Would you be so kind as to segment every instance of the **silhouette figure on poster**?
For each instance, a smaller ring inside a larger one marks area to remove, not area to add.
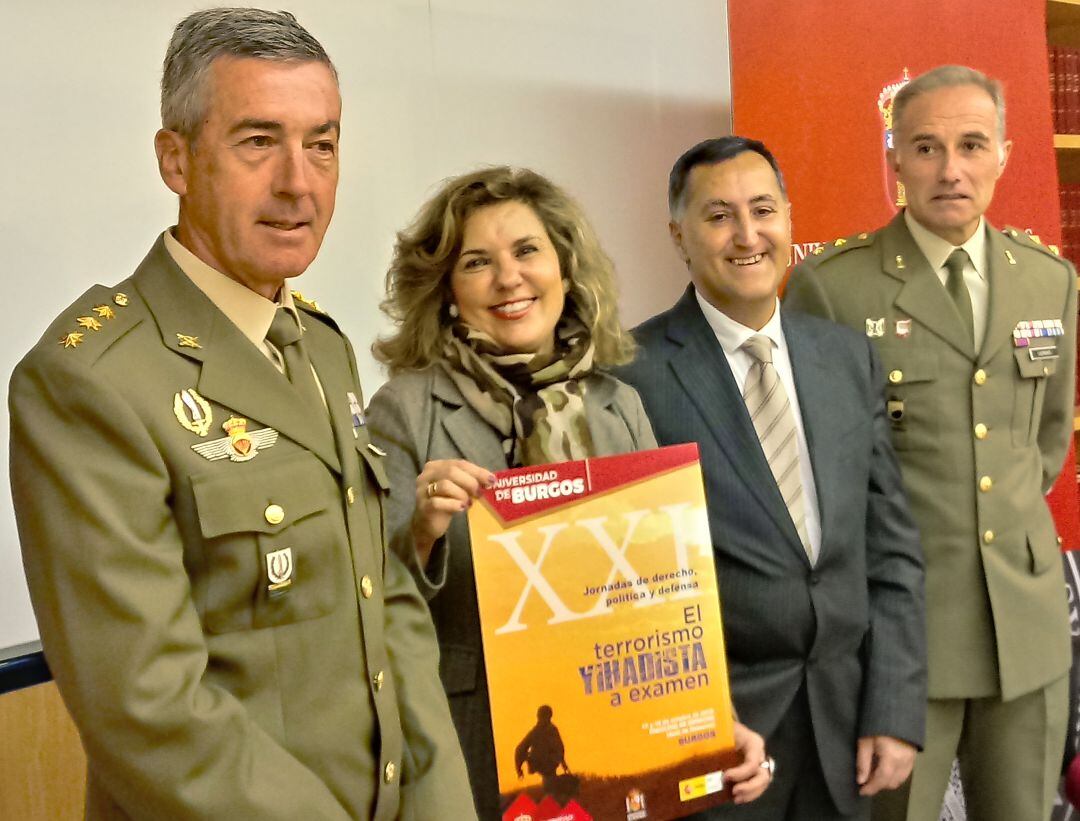
[[[579,779],[571,773],[565,759],[565,748],[557,726],[552,723],[553,711],[549,705],[541,705],[537,711],[537,723],[525,736],[515,749],[515,768],[519,778],[523,777],[522,765],[527,763],[529,772],[541,775],[543,791],[563,804],[578,792]],[[562,775],[556,774],[560,765],[563,771]]]

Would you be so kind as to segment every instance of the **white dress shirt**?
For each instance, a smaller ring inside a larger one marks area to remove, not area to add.
[[[805,524],[812,561],[816,562],[821,547],[821,528],[816,487],[787,345],[780,319],[779,300],[777,300],[772,316],[762,329],[755,330],[735,321],[710,304],[696,289],[697,300],[725,355],[739,391],[743,394],[748,373],[755,360],[753,356],[740,348],[750,337],[759,334],[767,336],[772,342],[774,367],[788,397],[796,429],[800,476],[803,488]]]
[[[922,226],[905,209],[904,214],[905,222],[918,247],[937,275],[943,286],[947,283],[948,273],[945,262],[956,248],[963,248],[969,257],[964,267],[964,280],[971,298],[974,326],[974,350],[980,352],[985,335],[989,296],[988,267],[985,220],[981,217],[978,227],[971,237],[960,246],[955,246]]]

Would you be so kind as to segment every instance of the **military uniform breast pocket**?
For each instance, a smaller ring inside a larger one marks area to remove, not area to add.
[[[1014,404],[1012,422],[1012,437],[1014,446],[1028,446],[1034,443],[1037,432],[1037,422],[1041,415],[1047,377],[1056,373],[1059,359],[1058,345],[1054,338],[1032,339],[1030,346],[1014,349],[1018,372],[1014,393]]]
[[[190,478],[203,542],[202,566],[193,573],[193,595],[205,627],[212,634],[270,627],[321,617],[331,612],[339,601],[340,579],[349,577],[337,559],[343,554],[344,526],[337,508],[339,494],[334,481],[320,461],[310,452],[297,452],[283,457],[245,466],[245,471],[210,471]]]
[[[941,399],[938,384],[938,362],[931,352],[905,345],[901,346],[879,344],[877,348],[884,367],[886,378],[885,394],[887,418],[891,429],[893,445],[897,451],[935,450],[941,411]]]

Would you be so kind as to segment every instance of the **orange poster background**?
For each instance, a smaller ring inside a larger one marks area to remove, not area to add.
[[[794,243],[824,242],[884,225],[896,212],[887,199],[882,119],[876,105],[883,87],[901,79],[905,66],[913,77],[941,63],[967,64],[1001,80],[1006,91],[1008,136],[1015,142],[1008,167],[998,186],[987,218],[998,227],[1009,224],[1035,232],[1047,243],[1061,244],[1061,232],[1045,26],[1045,0],[895,0],[889,3],[858,0],[728,0],[734,133],[765,141],[783,168],[793,208]],[[1080,548],[1080,517],[1073,453],[1048,499],[1066,549]]]
[[[699,464],[694,463],[562,505],[553,511],[504,524],[485,501],[470,508],[469,520],[491,703],[499,783],[504,795],[541,783],[538,775],[516,777],[514,749],[536,722],[537,707],[549,704],[565,746],[567,763],[582,780],[645,773],[697,756],[733,748],[732,715],[716,578]],[[587,692],[579,668],[598,663],[599,647],[689,627],[699,626],[709,685],[633,702],[625,685],[613,690]],[[517,532],[516,542],[530,562],[540,562],[543,576],[569,611],[582,615],[594,610],[599,599],[623,598],[626,588],[599,595],[595,588],[625,579],[582,522],[594,521],[618,549],[629,539],[624,556],[656,600],[614,601],[606,611],[575,620],[552,623],[554,610],[533,587],[520,605],[527,578],[498,537]],[[691,741],[663,731],[669,721],[694,724],[705,711],[714,713],[711,737]],[[664,592],[665,582],[654,582],[654,574],[669,574],[681,566],[692,570],[696,588]],[[559,527],[546,554],[542,549],[549,529]],[[597,818],[610,817],[580,798],[582,805]],[[525,625],[527,629],[500,631],[506,624]],[[622,818],[625,789],[617,797]],[[611,704],[615,692],[621,693],[621,704]],[[670,505],[678,509],[670,515],[663,511]],[[670,784],[673,798],[678,784]]]

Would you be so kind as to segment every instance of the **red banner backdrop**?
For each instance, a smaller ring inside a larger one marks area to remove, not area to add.
[[[895,214],[895,185],[885,165],[885,122],[878,100],[909,71],[911,78],[939,64],[954,63],[975,67],[1002,81],[1006,90],[1008,136],[1015,142],[1008,167],[999,183],[988,217],[998,228],[1007,224],[1032,231],[1048,243],[1061,244],[1057,171],[1054,152],[1044,0],[895,0],[889,4],[856,0],[728,0],[734,133],[763,140],[774,152],[784,172],[793,206],[794,260],[798,260],[819,243],[882,226]],[[1066,549],[1080,548],[1080,515],[1073,452],[1049,499]]]

